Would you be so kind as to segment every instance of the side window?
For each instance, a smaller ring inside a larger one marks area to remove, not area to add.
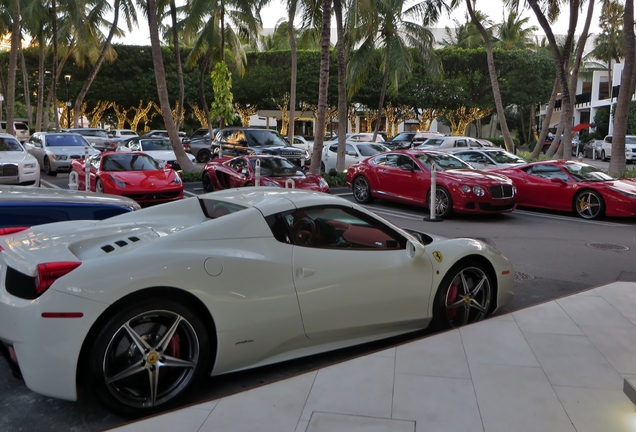
[[[395,154],[389,154],[385,156],[384,157],[384,161],[380,165],[384,166],[385,167],[390,167],[397,168],[398,159],[399,155]]]
[[[463,139],[460,139],[455,141],[455,147],[468,147],[467,141]]]
[[[101,158],[100,155],[97,155],[89,159],[89,162],[93,169],[98,170],[100,166],[100,162]]]
[[[350,144],[346,144],[346,148],[345,151],[348,155],[351,151],[352,152],[357,155],[358,154],[354,146]]]
[[[612,141],[612,136],[608,136],[605,138],[605,142],[608,143],[610,143],[611,145]]]
[[[531,175],[535,176],[548,179],[559,178],[565,181],[569,181],[570,180],[567,174],[558,167],[553,165],[535,165],[527,171]]]
[[[312,207],[293,210],[282,214],[282,218],[285,224],[292,243],[298,246],[325,249],[373,250],[406,249],[406,239],[396,231],[377,220],[354,209],[334,206],[335,207]],[[279,235],[273,230],[274,235],[280,242]]]
[[[329,151],[333,153],[337,153],[338,148],[338,144],[331,144],[333,145],[329,146]]]
[[[408,156],[404,155],[399,155],[396,163],[398,167],[401,167],[405,165],[411,165],[415,170],[419,170],[419,166],[413,160],[413,159]]]
[[[242,131],[237,131],[237,132],[234,137],[235,141],[235,144],[242,146],[248,146],[250,145],[245,135]],[[252,145],[254,145],[253,142]]]
[[[247,169],[247,162],[242,158],[238,158],[233,160],[230,162],[230,167],[239,172],[240,172],[244,169]]]

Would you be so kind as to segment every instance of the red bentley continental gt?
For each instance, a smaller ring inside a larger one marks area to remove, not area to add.
[[[558,160],[535,162],[517,166],[513,168],[500,169],[494,170],[512,179],[517,189],[517,205],[522,206],[534,207],[553,210],[572,212],[585,219],[598,219],[604,216],[615,217],[636,217],[636,181],[632,179],[616,179],[606,174],[597,168],[587,164],[573,161]]]
[[[104,152],[88,158],[90,169],[90,191],[124,196],[134,200],[141,205],[156,204],[177,200],[183,198],[183,184],[177,172],[169,168],[162,168],[155,159],[142,152]],[[77,176],[78,190],[86,190],[85,160],[72,160],[71,169],[71,176]]]
[[[460,159],[448,153],[435,151],[404,150],[389,152],[368,158],[351,166],[347,172],[346,180],[356,200],[361,203],[369,203],[375,198],[379,198],[427,207],[430,202],[431,178],[431,170],[434,165],[436,169],[436,217],[446,217],[454,213],[499,213],[513,211],[516,204],[515,187],[510,179],[500,174],[476,170]]]
[[[230,158],[214,159],[205,166],[202,177],[203,189],[207,192],[226,189],[256,185],[256,165],[260,162],[260,172],[259,185],[262,186],[295,188],[329,193],[329,187],[326,181],[319,175],[305,172],[298,166],[283,157],[270,155],[247,155]]]

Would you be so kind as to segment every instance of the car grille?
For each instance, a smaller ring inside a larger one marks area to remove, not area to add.
[[[303,153],[297,152],[280,152],[279,155],[286,158],[291,159],[300,159],[302,154]]]
[[[19,169],[17,165],[15,164],[3,164],[5,165],[0,165],[0,176],[5,177],[14,177],[19,175]]]
[[[513,185],[499,185],[497,186],[490,187],[490,191],[492,198],[496,199],[500,199],[511,198],[514,196]]]
[[[139,202],[150,201],[164,200],[175,199],[181,194],[178,190],[173,192],[162,192],[142,194],[126,194],[125,196]]]

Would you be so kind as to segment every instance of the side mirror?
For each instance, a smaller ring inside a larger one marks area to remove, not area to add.
[[[30,150],[32,150],[36,147],[33,144],[29,143],[25,143],[24,146],[27,151]]]
[[[408,240],[406,250],[409,257],[413,259],[419,257],[424,253],[425,249],[424,245],[423,245],[419,243],[415,243],[410,240]]]
[[[357,156],[357,153],[355,151],[349,151],[345,153],[349,156],[355,156],[353,157]]]

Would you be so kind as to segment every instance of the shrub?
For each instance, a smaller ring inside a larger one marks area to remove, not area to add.
[[[538,158],[532,158],[531,156],[531,152],[522,151],[518,151],[520,152],[517,152],[517,156],[523,159],[527,162],[531,162],[542,161],[552,160],[552,158],[547,156],[546,155],[541,153]]]
[[[200,171],[179,171],[181,178],[184,183],[193,182],[201,182],[201,178],[202,174]]]
[[[334,175],[329,174],[322,172],[324,173],[321,173],[322,176],[327,182],[330,187],[346,187],[346,172],[337,173]]]

